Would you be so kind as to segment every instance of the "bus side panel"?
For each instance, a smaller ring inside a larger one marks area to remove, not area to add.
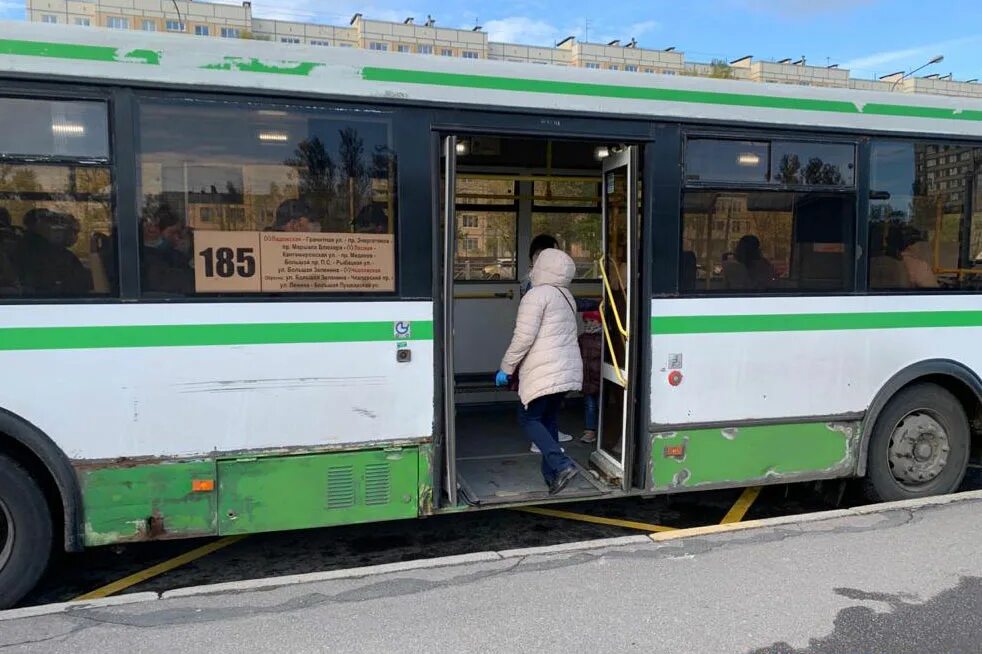
[[[973,296],[907,296],[901,297],[728,298],[652,300],[652,343],[651,434],[647,447],[650,464],[645,488],[686,488],[706,484],[735,486],[764,481],[785,481],[855,474],[861,436],[858,422],[882,387],[901,369],[928,359],[949,359],[982,372],[982,350],[976,346],[982,336],[982,312]],[[685,466],[678,466],[679,447],[684,446]]]
[[[73,460],[188,457],[261,450],[297,451],[407,439],[426,440],[433,434],[433,386],[432,302],[323,302],[307,303],[134,305],[6,307],[0,316],[0,406],[39,426]]]

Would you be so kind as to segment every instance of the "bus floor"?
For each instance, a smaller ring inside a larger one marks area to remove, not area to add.
[[[456,421],[456,438],[457,474],[465,503],[485,505],[548,498],[548,491],[541,472],[541,456],[531,451],[529,442],[522,433],[517,417],[518,405],[514,403],[499,403],[494,405],[458,406]],[[573,435],[573,440],[561,444],[580,470],[579,474],[559,496],[564,498],[595,497],[609,492],[605,485],[588,468],[589,456],[596,445],[579,442],[583,424],[582,402],[577,398],[569,398],[562,410],[559,421],[560,431]]]

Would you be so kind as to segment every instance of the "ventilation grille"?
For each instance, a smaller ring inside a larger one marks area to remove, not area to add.
[[[366,466],[365,471],[365,504],[370,506],[377,505],[385,505],[390,503],[391,499],[391,481],[390,468],[388,464],[371,464]]]
[[[327,509],[340,509],[353,507],[355,503],[355,487],[353,470],[351,466],[332,467],[327,470]]]

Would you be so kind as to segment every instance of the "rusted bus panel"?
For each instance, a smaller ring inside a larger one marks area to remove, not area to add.
[[[434,447],[430,444],[424,444],[419,447],[418,454],[418,485],[419,515],[424,516],[433,514],[434,510],[434,472],[435,468],[434,461]]]
[[[759,425],[735,428],[722,427],[689,429],[652,433],[650,440],[650,458],[646,478],[648,490],[665,492],[776,483],[851,476],[855,474],[861,434],[861,423],[857,421]]]
[[[194,491],[196,481],[199,488],[205,488],[216,479],[216,462],[208,459],[145,464],[126,461],[99,467],[90,464],[77,468],[83,497],[84,517],[84,542],[87,547],[114,543],[213,535],[217,534],[217,493]]]

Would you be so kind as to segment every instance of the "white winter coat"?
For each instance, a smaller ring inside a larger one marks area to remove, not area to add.
[[[578,342],[575,300],[568,288],[575,274],[575,264],[567,254],[557,249],[546,249],[539,254],[531,274],[532,289],[521,299],[512,340],[501,362],[500,369],[509,375],[519,369],[519,398],[526,408],[534,399],[548,395],[580,390],[582,385],[582,363]]]

